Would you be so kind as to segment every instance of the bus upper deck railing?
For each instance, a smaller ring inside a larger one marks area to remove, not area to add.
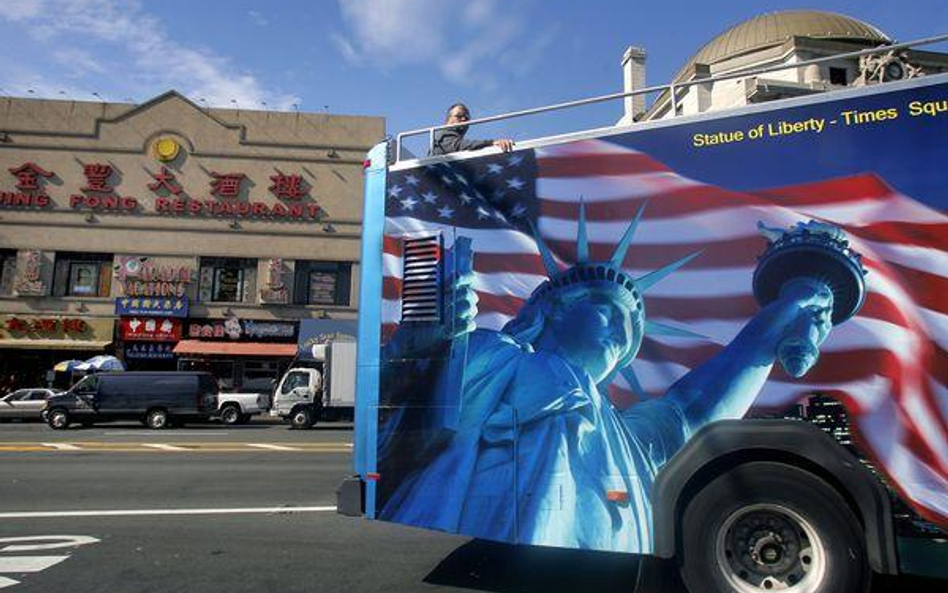
[[[665,91],[669,92],[672,118],[677,116],[677,91],[683,88],[739,78],[745,78],[778,71],[791,70],[832,61],[890,52],[948,41],[948,33],[907,42],[883,45],[867,49],[836,54],[788,64],[741,70],[724,74],[628,91],[614,93],[583,99],[564,102],[469,120],[461,124],[445,124],[411,130],[397,134],[395,146],[395,163],[402,160],[402,145],[405,138],[427,134],[429,152],[434,144],[434,135],[436,131],[461,126],[471,126],[610,101]]]

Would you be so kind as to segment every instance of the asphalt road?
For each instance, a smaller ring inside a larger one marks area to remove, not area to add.
[[[139,592],[383,591],[387,593],[469,591],[558,593],[632,591],[637,575],[637,561],[630,556],[560,550],[518,548],[338,515],[334,511],[336,486],[351,468],[351,425],[327,424],[310,431],[292,431],[282,425],[257,421],[246,426],[196,425],[174,430],[152,431],[135,424],[115,424],[89,429],[51,430],[40,424],[0,424],[0,589],[14,593],[63,591],[124,593]],[[931,582],[879,583],[872,591],[925,591]],[[681,585],[668,575],[652,591],[679,593]]]

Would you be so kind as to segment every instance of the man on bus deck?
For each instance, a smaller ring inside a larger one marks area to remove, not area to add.
[[[381,470],[393,488],[381,508],[382,519],[508,542],[644,553],[653,551],[650,488],[660,470],[698,429],[714,421],[744,417],[778,361],[792,377],[802,377],[817,361],[820,347],[834,325],[854,315],[860,304],[842,304],[820,273],[818,258],[809,255],[813,276],[796,274],[775,283],[773,295],[727,346],[674,383],[662,397],[646,398],[622,411],[608,401],[606,388],[620,371],[640,391],[630,366],[646,333],[685,336],[696,334],[645,319],[645,291],[699,254],[693,254],[633,280],[622,268],[628,241],[623,241],[608,262],[588,261],[588,244],[578,246],[579,262],[561,272],[544,243],[536,238],[549,275],[501,331],[475,329],[476,297],[463,289],[455,302],[455,330],[442,339],[469,338],[462,385],[446,386],[425,373],[432,365],[408,373],[383,368],[382,385],[404,383],[402,393],[428,402],[380,401],[380,405],[404,413],[438,414],[439,388],[455,398],[459,416],[449,431],[423,427],[423,418],[391,417],[381,426],[379,464],[391,463],[393,471]],[[385,360],[416,358],[411,351],[426,342],[423,327],[401,327],[386,346]],[[626,501],[619,505],[608,493],[626,492]],[[862,283],[860,267],[845,282]],[[580,243],[585,243],[585,229],[580,229]],[[400,437],[415,440],[394,445]],[[417,437],[428,433],[427,443]]]
[[[463,138],[469,127],[465,125],[434,131],[433,145],[428,156],[440,155],[469,150],[475,150],[491,146],[497,146],[504,152],[510,152],[513,148],[514,144],[513,140],[507,139],[483,140],[467,140]],[[471,120],[470,111],[464,103],[455,103],[448,109],[444,124],[459,124]]]

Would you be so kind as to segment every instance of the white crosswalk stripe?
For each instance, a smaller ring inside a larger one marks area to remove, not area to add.
[[[76,547],[99,542],[96,538],[87,536],[52,535],[50,536],[33,536],[0,538],[0,544],[13,544],[0,547],[0,551],[4,553],[34,551]],[[40,572],[67,559],[70,555],[0,555],[0,589],[20,584],[17,580],[2,575],[3,573],[12,574],[22,574]]]

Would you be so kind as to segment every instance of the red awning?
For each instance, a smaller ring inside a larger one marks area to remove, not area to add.
[[[200,354],[217,355],[258,356],[294,356],[297,352],[297,344],[291,344],[250,342],[216,342],[193,340],[181,340],[172,351],[178,355],[196,355]]]

